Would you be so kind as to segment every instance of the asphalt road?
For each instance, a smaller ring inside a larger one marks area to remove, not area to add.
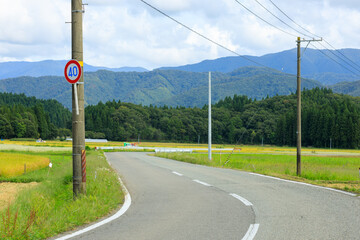
[[[131,195],[132,204],[127,212],[119,218],[105,225],[83,234],[73,239],[125,239],[129,240],[152,239],[242,239],[247,236],[256,239],[337,239],[360,239],[360,198],[322,188],[290,182],[239,171],[206,167],[148,156],[144,153],[107,153],[108,159],[121,176]]]

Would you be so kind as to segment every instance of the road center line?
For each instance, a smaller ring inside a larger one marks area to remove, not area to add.
[[[255,236],[259,228],[259,224],[251,224],[246,234],[245,235],[242,239],[243,240],[252,240]]]
[[[184,175],[175,171],[172,171],[172,173],[179,176],[183,176]]]
[[[210,187],[212,185],[209,184],[196,179],[193,180],[193,181],[203,185],[206,186]]]
[[[232,193],[230,194],[228,194],[239,200],[245,205],[248,206],[253,206],[253,204],[251,202],[244,198],[236,194]]]

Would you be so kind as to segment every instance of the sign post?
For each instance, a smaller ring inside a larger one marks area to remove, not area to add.
[[[75,99],[76,115],[79,115],[78,92],[77,94],[77,83],[81,77],[82,73],[82,70],[81,65],[78,61],[74,60],[70,60],[66,65],[64,70],[64,74],[67,81],[71,84],[73,84],[74,95]]]

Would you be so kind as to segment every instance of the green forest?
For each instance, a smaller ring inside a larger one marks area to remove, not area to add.
[[[65,136],[72,133],[68,128],[71,127],[71,112],[61,104],[55,100],[39,100],[34,97],[28,97],[23,94],[0,93],[0,136],[2,139],[19,138],[32,138],[53,139],[59,136]]]
[[[208,106],[206,105],[201,108],[169,107],[165,105],[160,107],[151,105],[145,106],[113,100],[105,103],[100,102],[96,105],[90,105],[85,108],[86,136],[92,138],[104,138],[115,141],[128,141],[137,140],[139,136],[142,141],[164,141],[198,143],[206,143],[208,134]],[[282,146],[296,146],[296,94],[284,96],[267,97],[261,100],[254,100],[245,96],[234,95],[219,101],[212,106],[212,142],[220,144],[262,144],[260,143]],[[302,91],[302,146],[323,147],[344,148],[358,148],[360,144],[360,98],[333,93],[331,89],[319,88]],[[49,139],[70,134],[71,122],[71,113],[59,103],[53,100],[37,100],[33,97],[31,101],[24,95],[8,94],[2,93],[0,97],[0,127],[0,134],[2,138],[21,137],[41,137],[45,139]]]

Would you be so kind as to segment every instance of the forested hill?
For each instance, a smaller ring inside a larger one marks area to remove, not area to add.
[[[24,94],[0,93],[0,138],[36,138],[40,137],[44,139],[52,139],[58,136],[65,136],[69,134],[70,130],[64,130],[64,128],[71,127],[71,112],[55,100],[39,100],[34,97],[26,97]]]
[[[113,100],[146,105],[153,104],[160,106],[165,105],[172,106],[201,107],[207,103],[208,85],[208,73],[196,73],[174,70],[158,70],[149,72],[121,72],[99,71],[92,73],[85,73],[85,105],[95,105],[100,101],[104,102]],[[260,67],[245,67],[236,70],[230,73],[212,73],[212,101],[215,102],[228,96],[233,96],[234,94],[243,95],[253,98],[261,99],[267,96],[286,95],[296,91],[296,77],[273,69]],[[0,80],[0,91],[4,92],[23,93],[28,96],[33,96],[43,99],[56,99],[70,110],[71,106],[71,85],[62,77],[51,77],[23,77]],[[303,79],[301,87],[309,89],[322,86],[320,83],[312,80]]]
[[[335,92],[347,94],[353,96],[360,96],[360,81],[356,81],[354,82],[344,82],[336,84],[330,87],[334,90],[333,91]]]
[[[24,94],[2,93],[0,93],[0,107],[5,105],[9,107],[19,105],[26,107],[34,107],[37,105],[42,105],[45,112],[49,115],[50,121],[52,123],[57,127],[61,128],[65,128],[69,125],[69,121],[71,121],[71,115],[70,111],[57,101],[53,99],[44,100],[42,99],[38,99],[34,97],[28,97]]]
[[[135,105],[135,104],[112,101],[104,104],[100,103],[95,106],[88,106],[85,111],[86,117],[86,127],[87,131],[102,132],[108,140],[120,140],[130,141],[137,138],[140,133],[141,139],[159,141],[197,142],[199,136],[202,143],[207,142],[207,107],[201,108],[191,108],[179,107],[173,108]],[[242,144],[260,144],[263,140],[265,144],[296,146],[296,94],[286,96],[277,96],[259,101],[255,101],[245,96],[228,97],[214,105],[212,109],[212,134],[214,143],[234,143],[238,141]],[[324,147],[329,147],[331,138],[332,148],[358,148],[360,144],[360,99],[344,95],[334,94],[331,90],[316,88],[311,90],[307,90],[302,93],[303,100],[302,135],[302,142],[303,146]]]

